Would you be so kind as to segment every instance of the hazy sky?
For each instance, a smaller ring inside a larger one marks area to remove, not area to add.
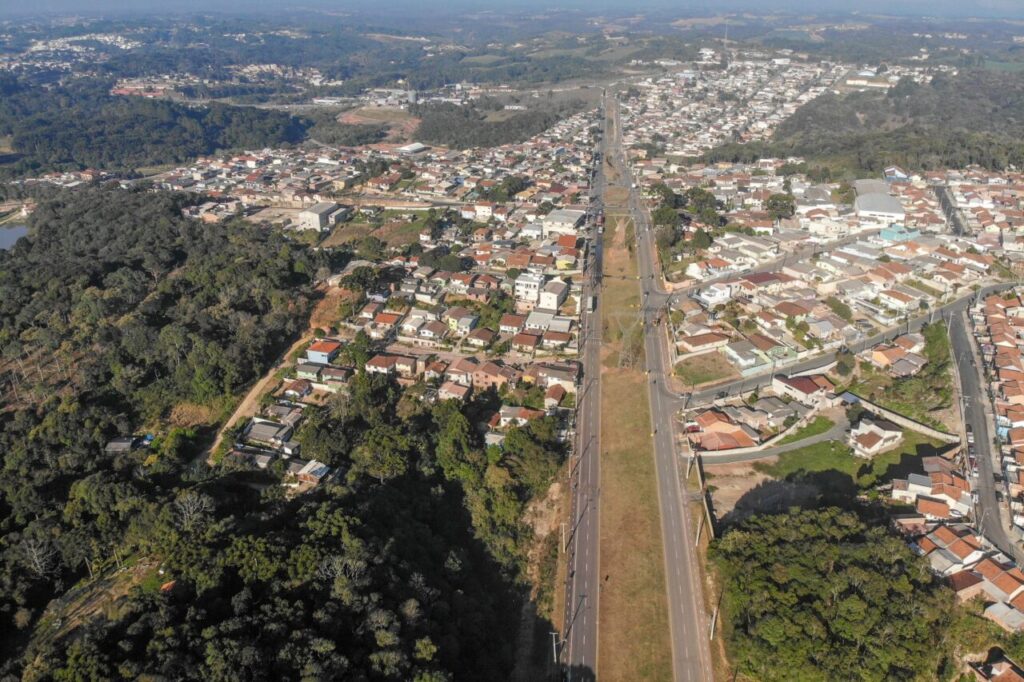
[[[115,11],[154,12],[210,10],[241,13],[248,9],[265,11],[307,8],[359,9],[368,11],[385,8],[387,13],[399,10],[412,12],[428,11],[434,14],[491,8],[502,10],[517,9],[531,10],[561,7],[594,11],[634,12],[649,9],[674,9],[680,12],[716,13],[741,10],[819,12],[854,11],[923,16],[972,16],[1024,18],[1024,0],[546,0],[390,0],[386,4],[369,0],[247,0],[243,2],[228,0],[35,0],[28,2],[13,0],[0,0],[0,15],[32,13],[90,13]]]

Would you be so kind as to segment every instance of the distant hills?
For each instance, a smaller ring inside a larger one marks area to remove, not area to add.
[[[780,125],[772,141],[762,144],[729,144],[714,150],[705,157],[709,160],[748,160],[762,156],[802,156],[837,175],[876,172],[891,164],[922,170],[977,164],[987,168],[1001,170],[1010,165],[1024,167],[1024,75],[972,69],[953,76],[936,76],[930,84],[920,85],[905,79],[886,93],[860,92],[844,95],[827,94],[809,103]]]

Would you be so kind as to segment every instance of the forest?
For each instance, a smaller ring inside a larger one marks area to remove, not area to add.
[[[963,71],[955,76],[940,74],[924,85],[905,79],[885,93],[863,92],[842,95],[826,94],[801,107],[795,114],[780,125],[770,143],[726,144],[706,155],[707,160],[749,161],[760,157],[801,156],[830,168],[834,176],[876,174],[892,163],[920,171],[976,164],[995,171],[1024,164],[1024,115],[1024,74],[976,70]]]
[[[952,593],[930,574],[927,563],[912,554],[906,544],[876,520],[868,522],[849,511],[828,508],[819,510],[792,510],[784,514],[753,516],[725,533],[709,552],[723,579],[722,610],[732,666],[743,676],[766,681],[839,679],[880,680],[939,679],[951,613],[956,609]]]
[[[133,97],[119,97],[108,94],[111,82],[98,80],[80,80],[65,86],[42,87],[30,86],[8,76],[0,76],[0,136],[10,137],[12,147],[20,158],[0,167],[0,174],[10,175],[53,170],[74,170],[90,167],[124,171],[146,166],[181,162],[222,149],[255,148],[301,142],[312,123],[280,112],[212,103],[207,106],[194,108],[174,102]]]
[[[476,105],[458,105],[446,103],[432,103],[410,107],[410,113],[422,119],[416,136],[422,142],[460,149],[472,147],[488,147],[521,142],[544,131],[558,121],[582,110],[585,106],[584,102],[575,100],[559,104],[536,108],[514,114],[501,120],[489,120],[487,111]]]
[[[344,263],[237,220],[208,226],[182,218],[180,209],[195,199],[181,195],[105,189],[55,193],[41,202],[31,219],[29,236],[0,257],[0,381],[5,407],[0,413],[0,626],[0,675],[33,680],[134,679],[141,675],[190,680],[402,679],[423,682],[458,679],[506,679],[512,667],[521,606],[530,596],[523,569],[534,534],[522,521],[527,502],[545,491],[565,455],[552,420],[542,419],[508,433],[503,448],[485,447],[476,425],[501,402],[492,390],[466,406],[424,403],[384,377],[358,372],[349,389],[312,413],[298,434],[304,453],[338,469],[338,479],[302,496],[287,495],[276,469],[260,474],[198,459],[207,430],[174,425],[174,416],[182,406],[226,415],[240,389],[263,373],[305,324],[315,281]],[[112,437],[142,432],[156,435],[151,444],[127,452],[109,453],[103,447]],[[91,614],[64,618],[107,588],[121,597],[103,597]]]

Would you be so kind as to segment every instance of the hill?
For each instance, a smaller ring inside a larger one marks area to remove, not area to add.
[[[975,164],[995,170],[1024,165],[1024,76],[972,69],[954,76],[938,75],[928,84],[917,84],[905,79],[886,93],[861,92],[844,95],[827,94],[805,105],[779,127],[770,142],[750,145],[732,144],[722,146],[706,155],[707,160],[749,160],[760,157],[797,155],[826,166],[836,175],[874,173],[893,163],[918,171]]]

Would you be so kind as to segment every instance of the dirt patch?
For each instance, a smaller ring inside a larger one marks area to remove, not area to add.
[[[751,462],[705,465],[704,471],[711,494],[714,512],[720,523],[728,525],[733,524],[753,514],[779,511],[815,500],[820,492],[817,486],[794,482],[780,481],[767,474],[755,470]],[[777,461],[776,457],[761,458],[758,463],[770,465]]]
[[[346,303],[358,300],[359,296],[356,292],[336,287],[331,287],[325,293],[322,299],[318,301],[311,315],[310,324],[311,329],[328,329],[337,325],[340,320],[339,307]]]
[[[248,221],[259,224],[266,223],[273,225],[278,225],[283,226],[296,223],[301,209],[294,208],[272,207],[268,207],[261,210],[250,217]]]
[[[342,113],[338,118],[339,123],[355,125],[378,124],[384,123],[387,127],[387,135],[384,141],[393,143],[410,141],[420,125],[420,119],[414,117],[406,110],[390,107],[364,107]]]
[[[401,246],[417,242],[419,239],[419,233],[423,229],[421,221],[391,221],[384,224],[371,234],[376,237],[387,243],[390,246]]]
[[[187,402],[183,402],[172,408],[169,419],[172,426],[185,428],[189,428],[212,424],[216,418],[214,411],[208,406]]]
[[[543,498],[533,500],[527,507],[524,517],[524,522],[534,530],[535,537],[542,538],[559,527],[559,519],[558,510],[562,502],[564,487],[561,481],[554,481]]]

